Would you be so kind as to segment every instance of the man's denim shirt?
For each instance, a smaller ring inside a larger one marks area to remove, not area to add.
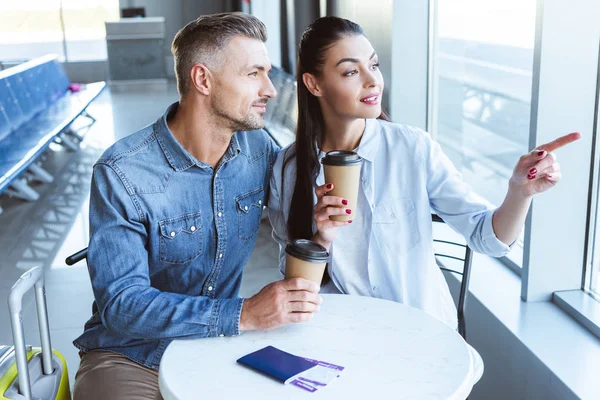
[[[73,342],[81,351],[106,350],[115,352],[150,368],[157,369],[163,352],[172,339],[186,339],[238,335],[243,299],[238,298],[243,268],[254,247],[267,194],[271,171],[278,152],[277,147],[263,130],[235,133],[217,169],[199,162],[180,145],[167,126],[167,116],[178,108],[175,102],[157,122],[119,141],[106,151],[94,167],[90,203],[90,240],[88,254],[88,266],[95,298],[93,317],[86,323],[84,333]]]

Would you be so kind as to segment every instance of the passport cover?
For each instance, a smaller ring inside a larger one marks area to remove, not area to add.
[[[277,380],[285,384],[289,383],[297,375],[315,367],[315,363],[309,361],[301,357],[296,356],[278,349],[272,346],[268,346],[264,348],[249,354],[238,359],[237,362],[272,377]]]

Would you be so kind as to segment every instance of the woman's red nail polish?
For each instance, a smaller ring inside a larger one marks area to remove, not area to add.
[[[551,174],[547,174],[547,178],[552,178],[552,175]]]
[[[344,205],[348,205],[348,201],[346,200],[342,200],[342,204]]]
[[[544,151],[538,151],[537,154],[538,156],[542,156],[544,153]]]
[[[352,220],[349,220],[348,223],[352,223]]]
[[[528,175],[528,179],[531,180],[535,178],[535,175]]]
[[[327,189],[332,189],[333,185],[331,184],[327,184],[326,188],[327,186]]]
[[[537,169],[535,168],[531,168],[529,172],[529,175],[535,175],[537,173]]]
[[[350,209],[346,209],[346,213],[349,214],[351,214],[352,213]]]

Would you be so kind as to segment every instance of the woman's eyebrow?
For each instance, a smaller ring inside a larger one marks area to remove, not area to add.
[[[359,60],[355,58],[343,58],[337,62],[336,67],[342,63],[347,62],[359,63]],[[375,50],[369,58],[369,60],[375,57],[376,53]]]

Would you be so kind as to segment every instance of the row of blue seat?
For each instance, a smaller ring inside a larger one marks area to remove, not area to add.
[[[72,149],[76,148],[71,141],[63,135],[69,131],[69,126],[77,117],[85,113],[86,108],[99,94],[105,86],[105,82],[98,82],[86,85],[79,91],[70,91],[71,84],[62,66],[55,56],[45,56],[0,72],[0,193],[7,190],[10,194],[30,200],[36,199],[37,195],[20,177],[23,172],[36,167],[39,176],[40,168],[34,164],[52,142],[58,140]],[[63,139],[57,139],[61,135]]]
[[[0,76],[0,133],[0,140],[37,114],[44,110],[49,105],[53,103],[68,90],[70,83],[64,71],[55,58],[45,57],[30,64],[26,63],[3,71]]]

